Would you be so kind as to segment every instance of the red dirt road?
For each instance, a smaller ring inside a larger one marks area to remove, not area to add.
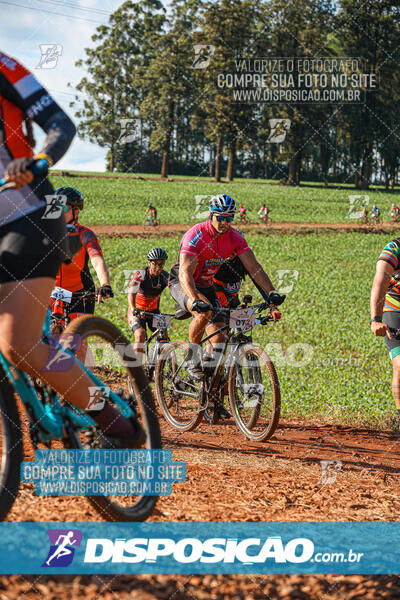
[[[389,432],[310,423],[299,419],[282,422],[272,439],[265,444],[248,442],[236,429],[232,422],[219,425],[202,424],[195,432],[181,434],[173,430],[162,421],[163,446],[173,450],[174,459],[187,461],[187,482],[174,485],[173,494],[160,500],[151,521],[396,521],[400,511],[399,479],[400,467],[400,438]],[[60,576],[0,577],[0,600],[34,599],[59,600],[97,599],[118,600],[319,600],[400,598],[400,578],[393,576],[368,577],[363,576],[147,576]],[[102,519],[84,498],[39,498],[33,495],[32,484],[23,484],[8,521],[98,521]],[[321,460],[333,460],[339,469],[334,472],[335,482],[328,484],[321,481]],[[33,453],[25,435],[25,458],[32,460]]]
[[[263,226],[259,224],[250,224],[245,226],[237,224],[243,232],[264,234],[267,233],[312,233],[325,232],[323,233],[338,232],[351,233],[355,232],[368,233],[386,233],[400,229],[400,223],[395,224],[388,222],[378,225],[367,225],[350,222],[324,223],[283,222],[273,222],[267,226]],[[122,225],[87,225],[98,235],[103,235],[108,237],[125,236],[136,237],[167,236],[169,237],[184,233],[195,223],[185,224],[162,224],[158,226],[132,225],[128,224]]]
[[[388,432],[339,426],[321,425],[292,419],[282,422],[271,440],[263,444],[247,441],[238,431],[232,421],[219,425],[202,424],[192,433],[178,433],[162,421],[163,447],[173,450],[174,460],[184,460],[187,464],[187,482],[174,485],[173,495],[160,499],[156,512],[150,520],[159,521],[396,521],[400,512],[400,438]],[[21,491],[8,517],[9,521],[100,521],[104,519],[82,498],[42,498],[34,496],[32,484],[22,484]],[[332,483],[323,483],[320,460],[333,460],[337,470],[331,476],[337,479]],[[33,452],[25,435],[26,459],[33,460]]]
[[[162,575],[122,576],[91,576],[50,576],[0,577],[0,600],[175,600],[398,600],[400,596],[400,578],[396,576],[352,576],[330,575],[306,576],[297,575],[285,576],[225,576],[221,575],[189,576]]]
[[[383,521],[398,520],[400,508],[399,483],[400,461],[400,439],[388,432],[327,425],[318,425],[296,420],[284,421],[269,442],[262,444],[247,442],[230,423],[222,425],[202,425],[193,433],[179,434],[163,423],[163,447],[173,449],[174,460],[187,460],[187,483],[174,484],[174,494],[160,500],[151,521]],[[400,595],[400,578],[396,576],[183,576],[58,576],[0,577],[0,600],[34,599],[59,600],[97,599],[116,600],[279,600],[399,599]],[[102,519],[84,499],[36,498],[30,484],[24,484],[9,517],[10,521],[94,521]],[[321,470],[320,462],[323,458],[342,462],[335,483],[320,484]],[[31,449],[27,447],[26,458],[33,458]]]

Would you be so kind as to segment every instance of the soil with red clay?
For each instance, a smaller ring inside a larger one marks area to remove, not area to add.
[[[274,222],[266,226],[258,224],[238,225],[243,232],[260,234],[271,233],[295,233],[299,234],[318,233],[335,233],[339,232],[348,233],[358,232],[359,233],[386,233],[397,231],[400,227],[400,223],[385,222],[379,225],[373,225],[357,224],[349,222],[327,223],[280,222]],[[98,235],[102,235],[106,237],[120,237],[124,236],[133,237],[141,237],[162,236],[173,237],[179,234],[185,233],[194,223],[185,225],[183,224],[161,224],[157,226],[133,225],[126,224],[114,225],[87,225]]]
[[[173,494],[160,499],[151,521],[397,521],[400,510],[399,480],[400,466],[400,437],[390,432],[290,419],[283,420],[271,440],[265,443],[248,442],[238,431],[231,420],[216,425],[202,424],[192,433],[177,433],[162,420],[163,446],[173,450],[174,459],[187,461],[187,482],[174,485]],[[50,600],[87,598],[159,600],[214,599],[296,599],[326,600],[344,598],[355,599],[400,598],[400,578],[392,576],[159,576],[27,576],[0,577],[0,600],[43,597]],[[24,483],[8,517],[8,521],[103,521],[84,498],[39,498],[34,495],[32,485]],[[33,450],[29,443],[24,422],[25,459],[33,460]],[[320,460],[332,460],[335,468],[323,476]]]

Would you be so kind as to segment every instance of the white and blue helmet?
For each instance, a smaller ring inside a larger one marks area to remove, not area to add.
[[[147,259],[151,261],[160,260],[167,260],[168,256],[167,252],[163,249],[159,247],[155,247],[150,250],[147,255]]]
[[[229,196],[225,194],[221,194],[219,195],[213,196],[209,202],[209,209],[211,213],[235,213],[237,209],[234,199]]]

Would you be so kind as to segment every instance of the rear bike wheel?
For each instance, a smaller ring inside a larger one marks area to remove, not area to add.
[[[228,389],[230,405],[233,417],[240,431],[249,439],[256,441],[265,441],[272,436],[279,422],[281,402],[279,380],[273,363],[263,349],[252,344],[245,344],[240,346],[234,360],[229,368],[228,377]]]
[[[167,422],[179,431],[190,431],[196,428],[202,420],[205,409],[200,407],[201,389],[201,383],[193,381],[191,377],[181,365],[188,353],[189,344],[181,341],[176,341],[171,343],[164,344],[157,363],[155,373],[156,397],[161,410]]]
[[[0,521],[4,520],[11,508],[18,493],[20,481],[20,464],[23,458],[23,447],[22,432],[20,418],[15,399],[13,389],[2,367],[0,365],[0,448],[1,452],[0,467]]]
[[[101,317],[85,316],[73,320],[65,330],[64,336],[71,334],[79,337],[87,342],[87,349],[85,359],[85,363],[109,388],[127,401],[134,414],[146,432],[147,437],[146,444],[142,447],[150,449],[161,448],[161,437],[156,409],[153,395],[150,388],[149,382],[132,349],[129,342],[116,326]],[[139,493],[123,496],[89,496],[88,500],[101,515],[109,520],[124,521],[143,521],[153,512],[158,496],[146,496]],[[69,445],[81,448],[102,448],[102,439],[98,427],[93,427],[88,431],[76,432],[69,436]],[[128,364],[134,357],[134,367]],[[127,354],[128,346],[133,352]],[[68,346],[62,339],[63,345]]]

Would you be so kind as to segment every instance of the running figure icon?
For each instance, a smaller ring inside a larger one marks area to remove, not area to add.
[[[76,539],[73,539],[74,533],[71,529],[67,534],[60,534],[56,542],[57,548],[53,554],[49,557],[45,564],[50,567],[50,562],[56,557],[60,558],[67,555],[73,554],[73,551],[66,546],[70,545],[74,545],[77,541]],[[60,540],[64,540],[61,543]]]

